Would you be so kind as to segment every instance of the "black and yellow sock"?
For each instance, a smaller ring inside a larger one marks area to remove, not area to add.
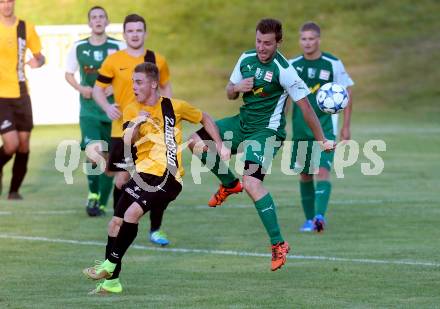
[[[106,250],[105,259],[108,259],[109,257],[115,241],[116,239],[116,237],[114,237],[108,236],[108,241],[106,246]],[[109,280],[118,278],[121,270],[121,262],[118,262],[113,272],[112,277],[107,280]]]

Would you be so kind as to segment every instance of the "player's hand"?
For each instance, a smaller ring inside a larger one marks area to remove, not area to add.
[[[237,92],[241,92],[243,93],[248,92],[252,90],[254,85],[254,77],[251,77],[244,79],[237,84],[235,85],[235,89]]]
[[[348,128],[342,127],[340,134],[340,140],[343,142],[351,139],[350,129]]]
[[[32,69],[35,69],[41,67],[44,63],[44,56],[43,58],[42,54],[40,58],[33,57],[26,62]]]
[[[325,141],[320,141],[318,142],[322,150],[326,152],[330,152],[334,150],[336,148],[336,144],[335,141],[331,140],[323,140]]]
[[[149,117],[150,119],[151,114],[149,112],[141,110],[141,112],[140,110],[138,114],[138,118],[140,122],[140,123],[144,123],[146,122]]]
[[[115,120],[121,117],[121,113],[117,104],[110,104],[106,107],[105,111],[107,115],[111,120]]]
[[[108,97],[112,95],[113,95],[113,88],[111,85],[109,86],[104,89],[105,96]]]
[[[222,161],[228,161],[231,157],[231,150],[222,143],[218,144],[216,144],[217,151],[219,154]]]
[[[80,86],[79,91],[82,96],[86,99],[91,99],[92,97],[93,88],[88,86]]]

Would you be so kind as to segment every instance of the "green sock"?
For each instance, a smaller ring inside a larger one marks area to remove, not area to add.
[[[101,206],[107,206],[107,203],[111,192],[113,187],[113,177],[110,177],[103,173],[98,177],[100,177],[99,182],[99,191],[100,195],[99,204]]]
[[[277,219],[276,211],[276,207],[270,193],[269,193],[259,200],[255,202],[255,206],[262,222],[270,238],[271,244],[276,244],[280,242],[285,242],[281,234]]]
[[[315,191],[314,184],[313,180],[305,182],[303,181],[298,182],[300,183],[300,187],[301,201],[304,213],[307,220],[311,220],[314,218],[315,214]]]
[[[325,215],[327,209],[331,191],[331,183],[328,181],[318,181],[316,187],[315,196],[316,210],[316,214]]]
[[[217,154],[215,157],[215,162],[214,166],[210,169],[213,174],[220,180],[222,184],[227,186],[228,185],[234,182],[237,178],[233,173],[220,158]],[[205,166],[207,161],[208,156],[208,152],[203,152],[201,156],[199,156],[200,160]],[[212,153],[209,155],[211,160],[212,157]],[[213,165],[208,165],[211,166]]]
[[[99,175],[87,175],[88,183],[89,193],[93,193],[98,195],[99,193]]]

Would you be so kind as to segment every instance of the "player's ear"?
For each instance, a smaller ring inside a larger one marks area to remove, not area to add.
[[[280,48],[281,44],[283,40],[281,38],[277,43],[277,48]]]

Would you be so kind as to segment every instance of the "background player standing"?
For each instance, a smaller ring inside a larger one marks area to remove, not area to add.
[[[113,178],[96,169],[98,159],[96,155],[102,156],[104,151],[107,158],[107,150],[111,140],[111,120],[94,101],[92,97],[92,93],[93,87],[98,76],[98,70],[107,56],[125,47],[125,44],[118,40],[107,36],[105,29],[109,23],[107,14],[104,8],[97,6],[93,6],[88,12],[88,24],[91,29],[91,33],[90,37],[77,41],[69,52],[67,60],[65,77],[67,81],[80,95],[80,112],[79,121],[81,132],[81,146],[82,150],[86,150],[89,169],[87,175],[89,192],[86,210],[89,216],[97,216],[105,214],[107,202],[113,186]],[[112,86],[105,89],[109,103],[113,103]],[[74,75],[78,68],[80,73],[80,82],[78,83]],[[105,142],[105,148],[103,148],[103,142]]]
[[[352,106],[351,86],[354,84],[340,60],[329,53],[321,52],[320,47],[320,28],[315,22],[306,22],[300,29],[300,46],[303,50],[303,54],[291,60],[292,65],[311,91],[308,98],[318,117],[326,138],[330,140],[335,140],[338,128],[337,119],[338,115],[332,115],[322,112],[318,107],[316,101],[316,93],[323,84],[330,82],[335,82],[347,88],[349,95],[349,102],[344,111],[344,120],[340,134],[340,140],[350,140],[350,125]],[[326,222],[324,217],[327,209],[331,191],[330,172],[334,157],[334,152],[321,152],[318,172],[316,173],[312,158],[313,144],[316,140],[310,129],[305,124],[305,118],[298,106],[294,105],[292,114],[293,144],[291,168],[295,170],[300,169],[300,187],[301,201],[306,219],[299,231],[308,232],[312,231],[323,232]],[[307,149],[307,155],[301,154],[301,149]],[[306,157],[305,162],[300,162],[299,157]],[[308,147],[300,147],[301,142]],[[316,187],[313,180],[316,179]]]
[[[2,190],[2,171],[5,164],[15,155],[12,171],[12,176],[8,198],[13,201],[22,199],[19,190],[27,171],[30,148],[30,137],[33,124],[32,108],[25,76],[25,64],[33,68],[40,68],[45,62],[45,58],[41,53],[41,43],[33,25],[20,19],[14,14],[15,0],[0,0],[0,132],[3,144],[0,148],[0,195]],[[33,56],[26,64],[25,59],[27,48],[32,52]]]

